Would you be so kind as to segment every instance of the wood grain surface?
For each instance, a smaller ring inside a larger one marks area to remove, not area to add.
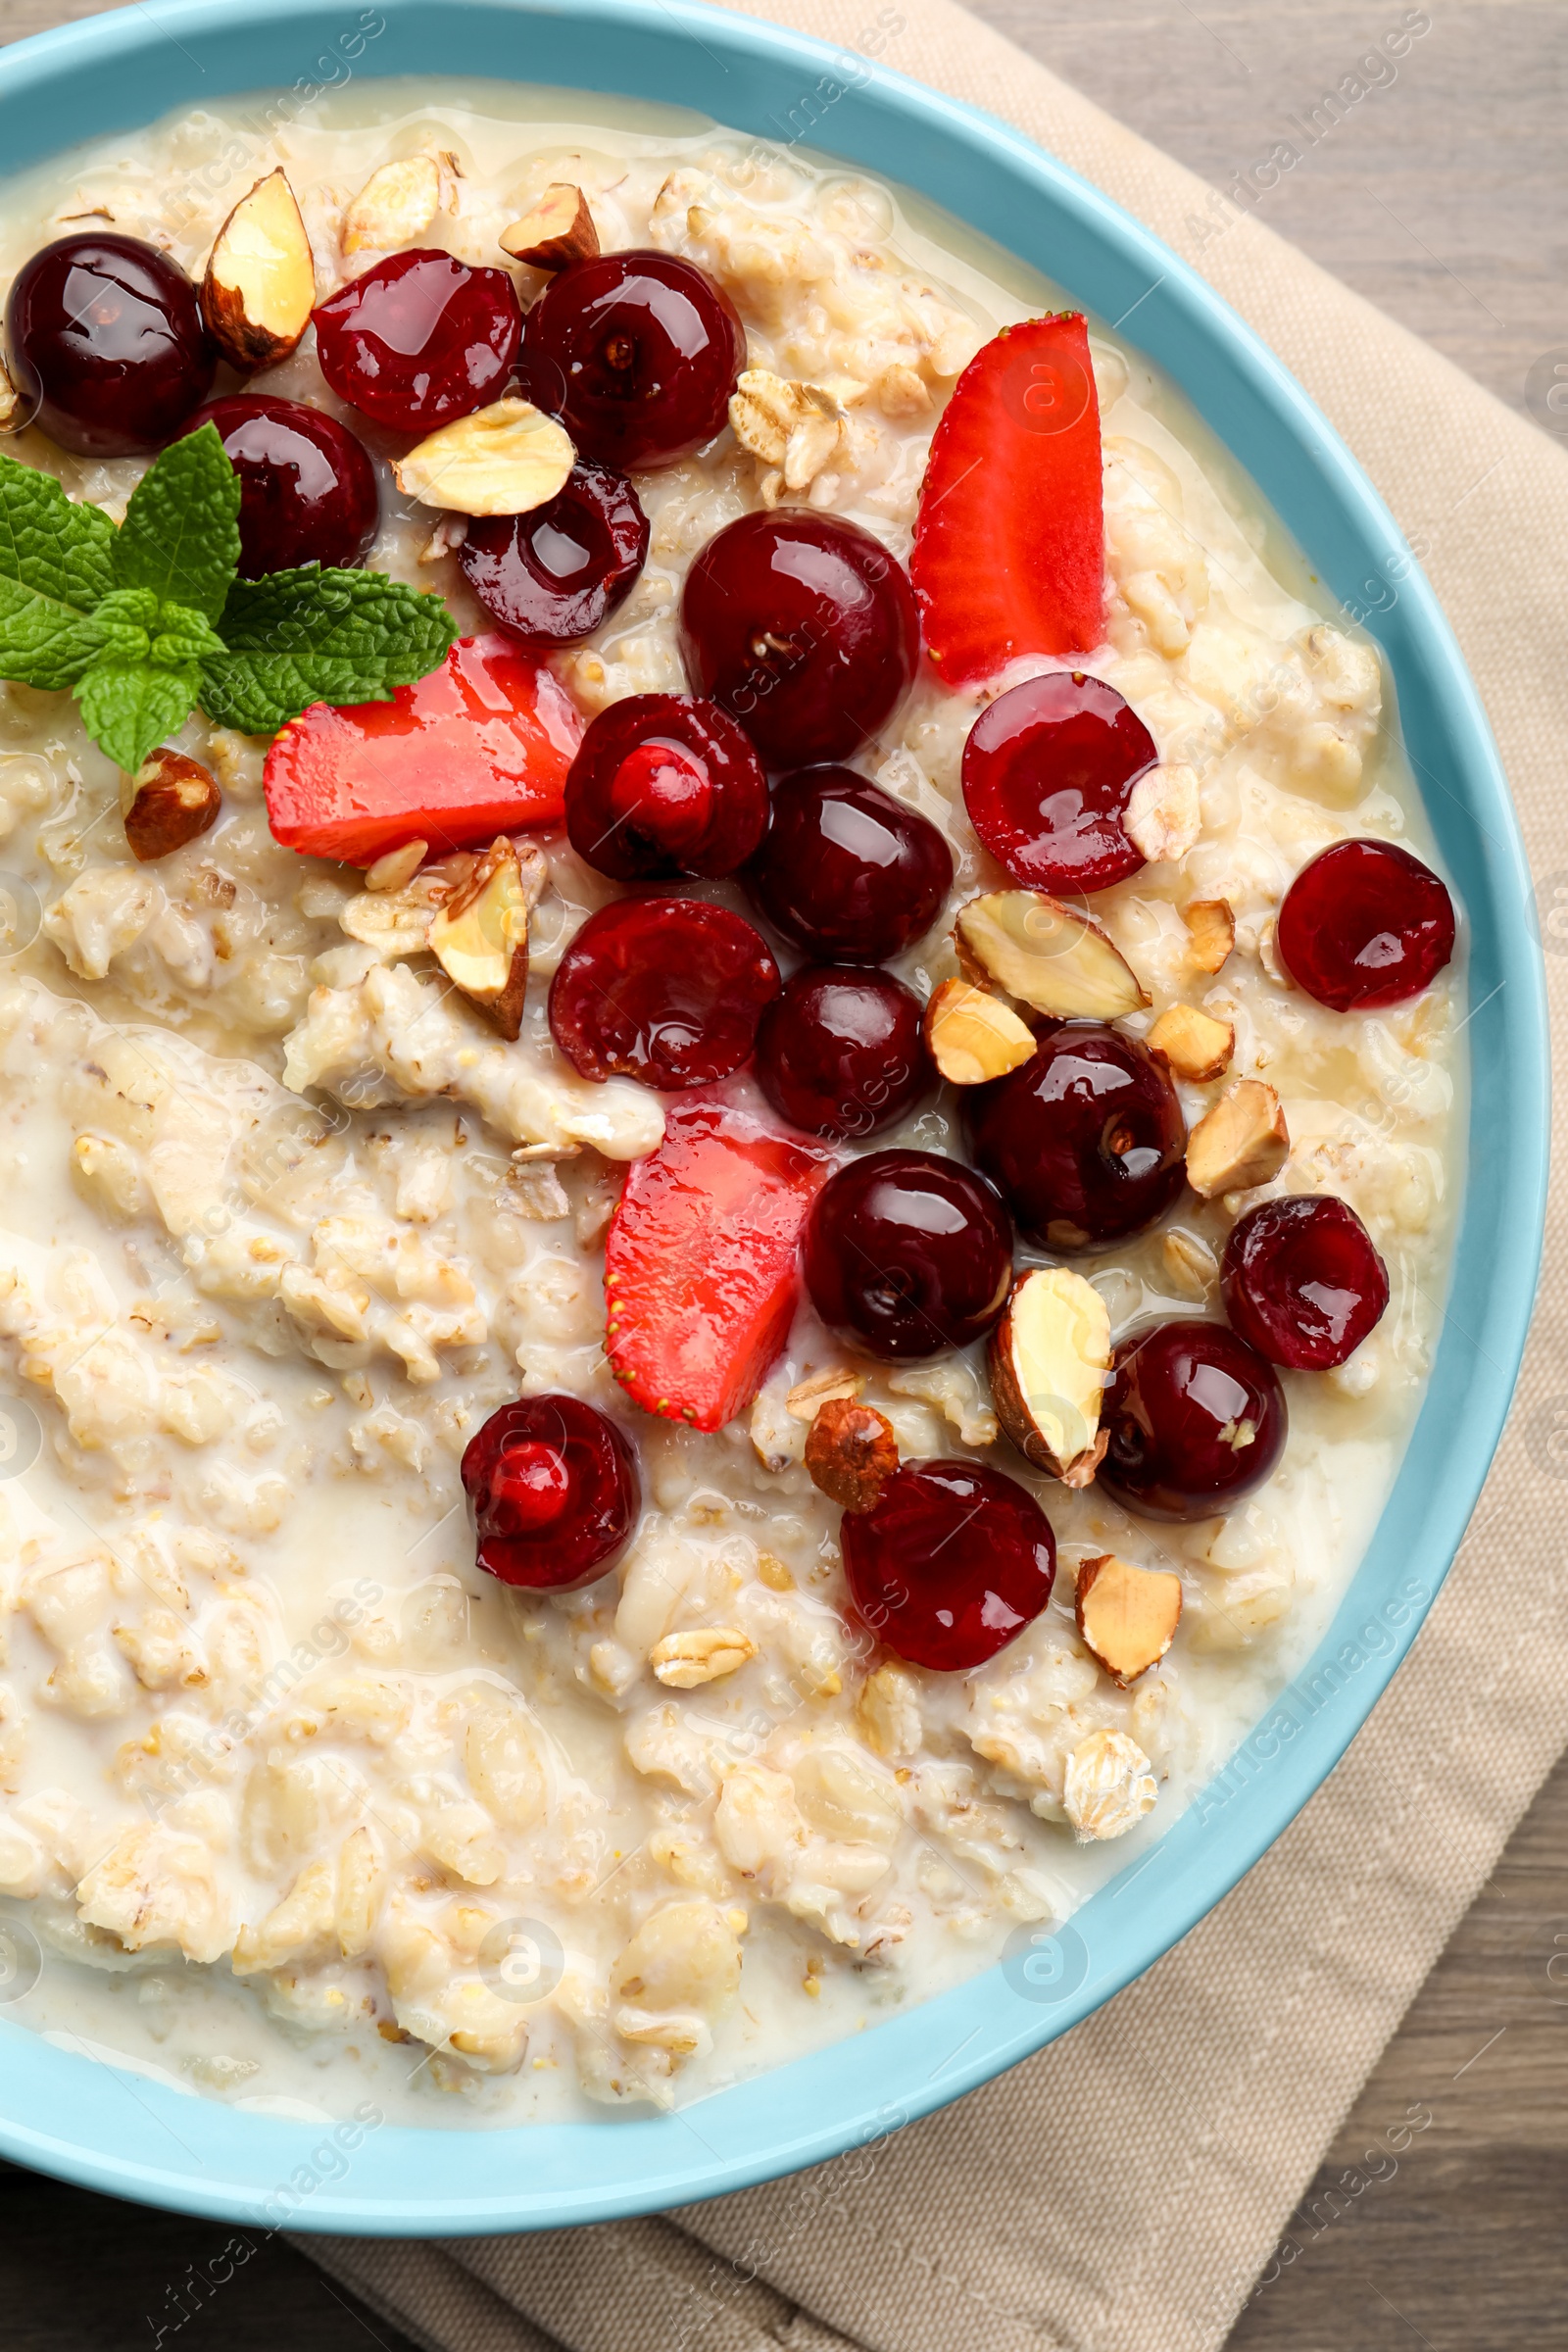
[[[977,0],[981,14],[1121,119],[1220,186],[1285,140],[1301,158],[1262,202],[1261,217],[1521,410],[1532,362],[1568,340],[1563,285],[1568,259],[1568,13],[1558,0],[1438,0],[1421,12],[1392,0]],[[1347,2120],[1230,2339],[1231,2352],[1551,2352],[1568,2338],[1568,1762],[1544,1788]],[[179,2284],[222,2248],[229,2231],[114,2203],[0,2166],[0,2342],[7,2352],[147,2352],[172,2311],[196,2302]],[[393,2352],[413,2350],[280,2241],[272,2241],[164,2340],[185,2352],[334,2352],[374,2342]],[[1393,83],[1371,88],[1329,125],[1321,106],[1385,31],[1425,19]],[[0,41],[97,11],[91,0],[0,0]]]

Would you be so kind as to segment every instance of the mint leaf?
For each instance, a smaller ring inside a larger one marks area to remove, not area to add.
[[[152,633],[157,624],[161,607],[157,593],[149,588],[113,589],[80,626],[93,660],[123,664],[145,663],[150,656]]]
[[[182,724],[199,698],[199,677],[194,663],[183,670],[159,669],[137,662],[102,662],[88,671],[74,688],[84,725],[106,755],[122,768],[134,775],[152,750]]]
[[[97,655],[91,635],[92,623],[50,599],[36,594],[13,580],[0,579],[0,676],[48,691],[69,688]]]
[[[114,587],[115,525],[99,509],[71,501],[54,477],[0,455],[0,577],[77,613],[90,610]]]
[[[114,585],[127,589],[151,589],[161,601],[176,601],[211,622],[218,621],[239,562],[240,482],[214,424],[208,423],[159,455],[131,497],[124,520],[113,541]]]
[[[213,721],[249,733],[271,733],[313,703],[351,704],[390,699],[395,687],[413,682],[440,665],[457,633],[441,600],[373,571],[307,567],[234,582],[219,625],[229,652],[202,661],[200,704]]]

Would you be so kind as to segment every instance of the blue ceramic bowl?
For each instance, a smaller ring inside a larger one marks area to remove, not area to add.
[[[917,189],[1051,276],[1105,320],[1123,319],[1248,469],[1334,593],[1367,619],[1392,663],[1409,757],[1470,924],[1473,1071],[1468,1186],[1446,1318],[1419,1423],[1370,1549],[1319,1652],[1212,1787],[1130,1874],[1110,1883],[1040,1949],[858,2036],[670,2116],[500,2132],[391,2128],[339,2134],[197,2099],[52,2047],[12,2021],[0,2022],[0,2149],[24,2163],[119,2195],[265,2227],[415,2235],[513,2230],[627,2216],[736,2189],[831,2156],[948,2102],[1063,2033],[1146,1968],[1228,1891],[1324,1780],[1399,1662],[1452,1558],[1503,1425],[1531,1310],[1543,1225],[1547,1139],[1547,1043],[1542,970],[1523,849],[1493,742],[1452,636],[1394,522],[1348,453],[1287,372],[1200,279],[1115,206],[1004,124],[804,37],[679,1],[385,0],[363,12],[302,0],[160,0],[27,40],[0,54],[0,153],[11,167],[217,94],[345,77],[440,73],[548,82],[692,107],[772,142],[786,123],[835,155]]]

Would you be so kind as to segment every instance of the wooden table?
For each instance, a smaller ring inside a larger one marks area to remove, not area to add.
[[[1548,1782],[1356,2103],[1291,2226],[1298,2252],[1242,2315],[1228,2352],[1507,2352],[1568,2340],[1568,1763]],[[1568,14],[1549,0],[1439,0],[1391,85],[1370,91],[1263,202],[1262,217],[1517,408],[1535,356],[1568,340],[1561,281],[1568,251]],[[1317,0],[981,0],[980,13],[1133,126],[1216,183],[1264,155],[1408,12],[1395,0],[1358,7]],[[179,2278],[220,2247],[227,2232],[98,2199],[0,2167],[0,2300],[7,2352],[146,2352]],[[325,2352],[374,2341],[396,2352],[410,2348],[276,2241],[244,2269],[243,2280],[178,2329],[179,2352]],[[93,0],[0,0],[0,38],[96,11]]]

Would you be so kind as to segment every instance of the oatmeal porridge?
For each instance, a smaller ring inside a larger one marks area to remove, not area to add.
[[[1446,1277],[1463,1082],[1453,918],[1372,645],[1336,612],[1235,466],[1151,367],[1002,254],[887,187],[680,117],[520,87],[379,83],[289,116],[257,100],[84,149],[10,184],[0,221],[9,301],[0,804],[11,954],[1,966],[0,1903],[43,1953],[19,2019],[63,2042],[260,2110],[344,2113],[367,2087],[405,2121],[510,2123],[684,2101],[874,2023],[991,1964],[1019,1929],[1063,1918],[1174,1822],[1318,1642],[1376,1523],[1424,1387]]]

